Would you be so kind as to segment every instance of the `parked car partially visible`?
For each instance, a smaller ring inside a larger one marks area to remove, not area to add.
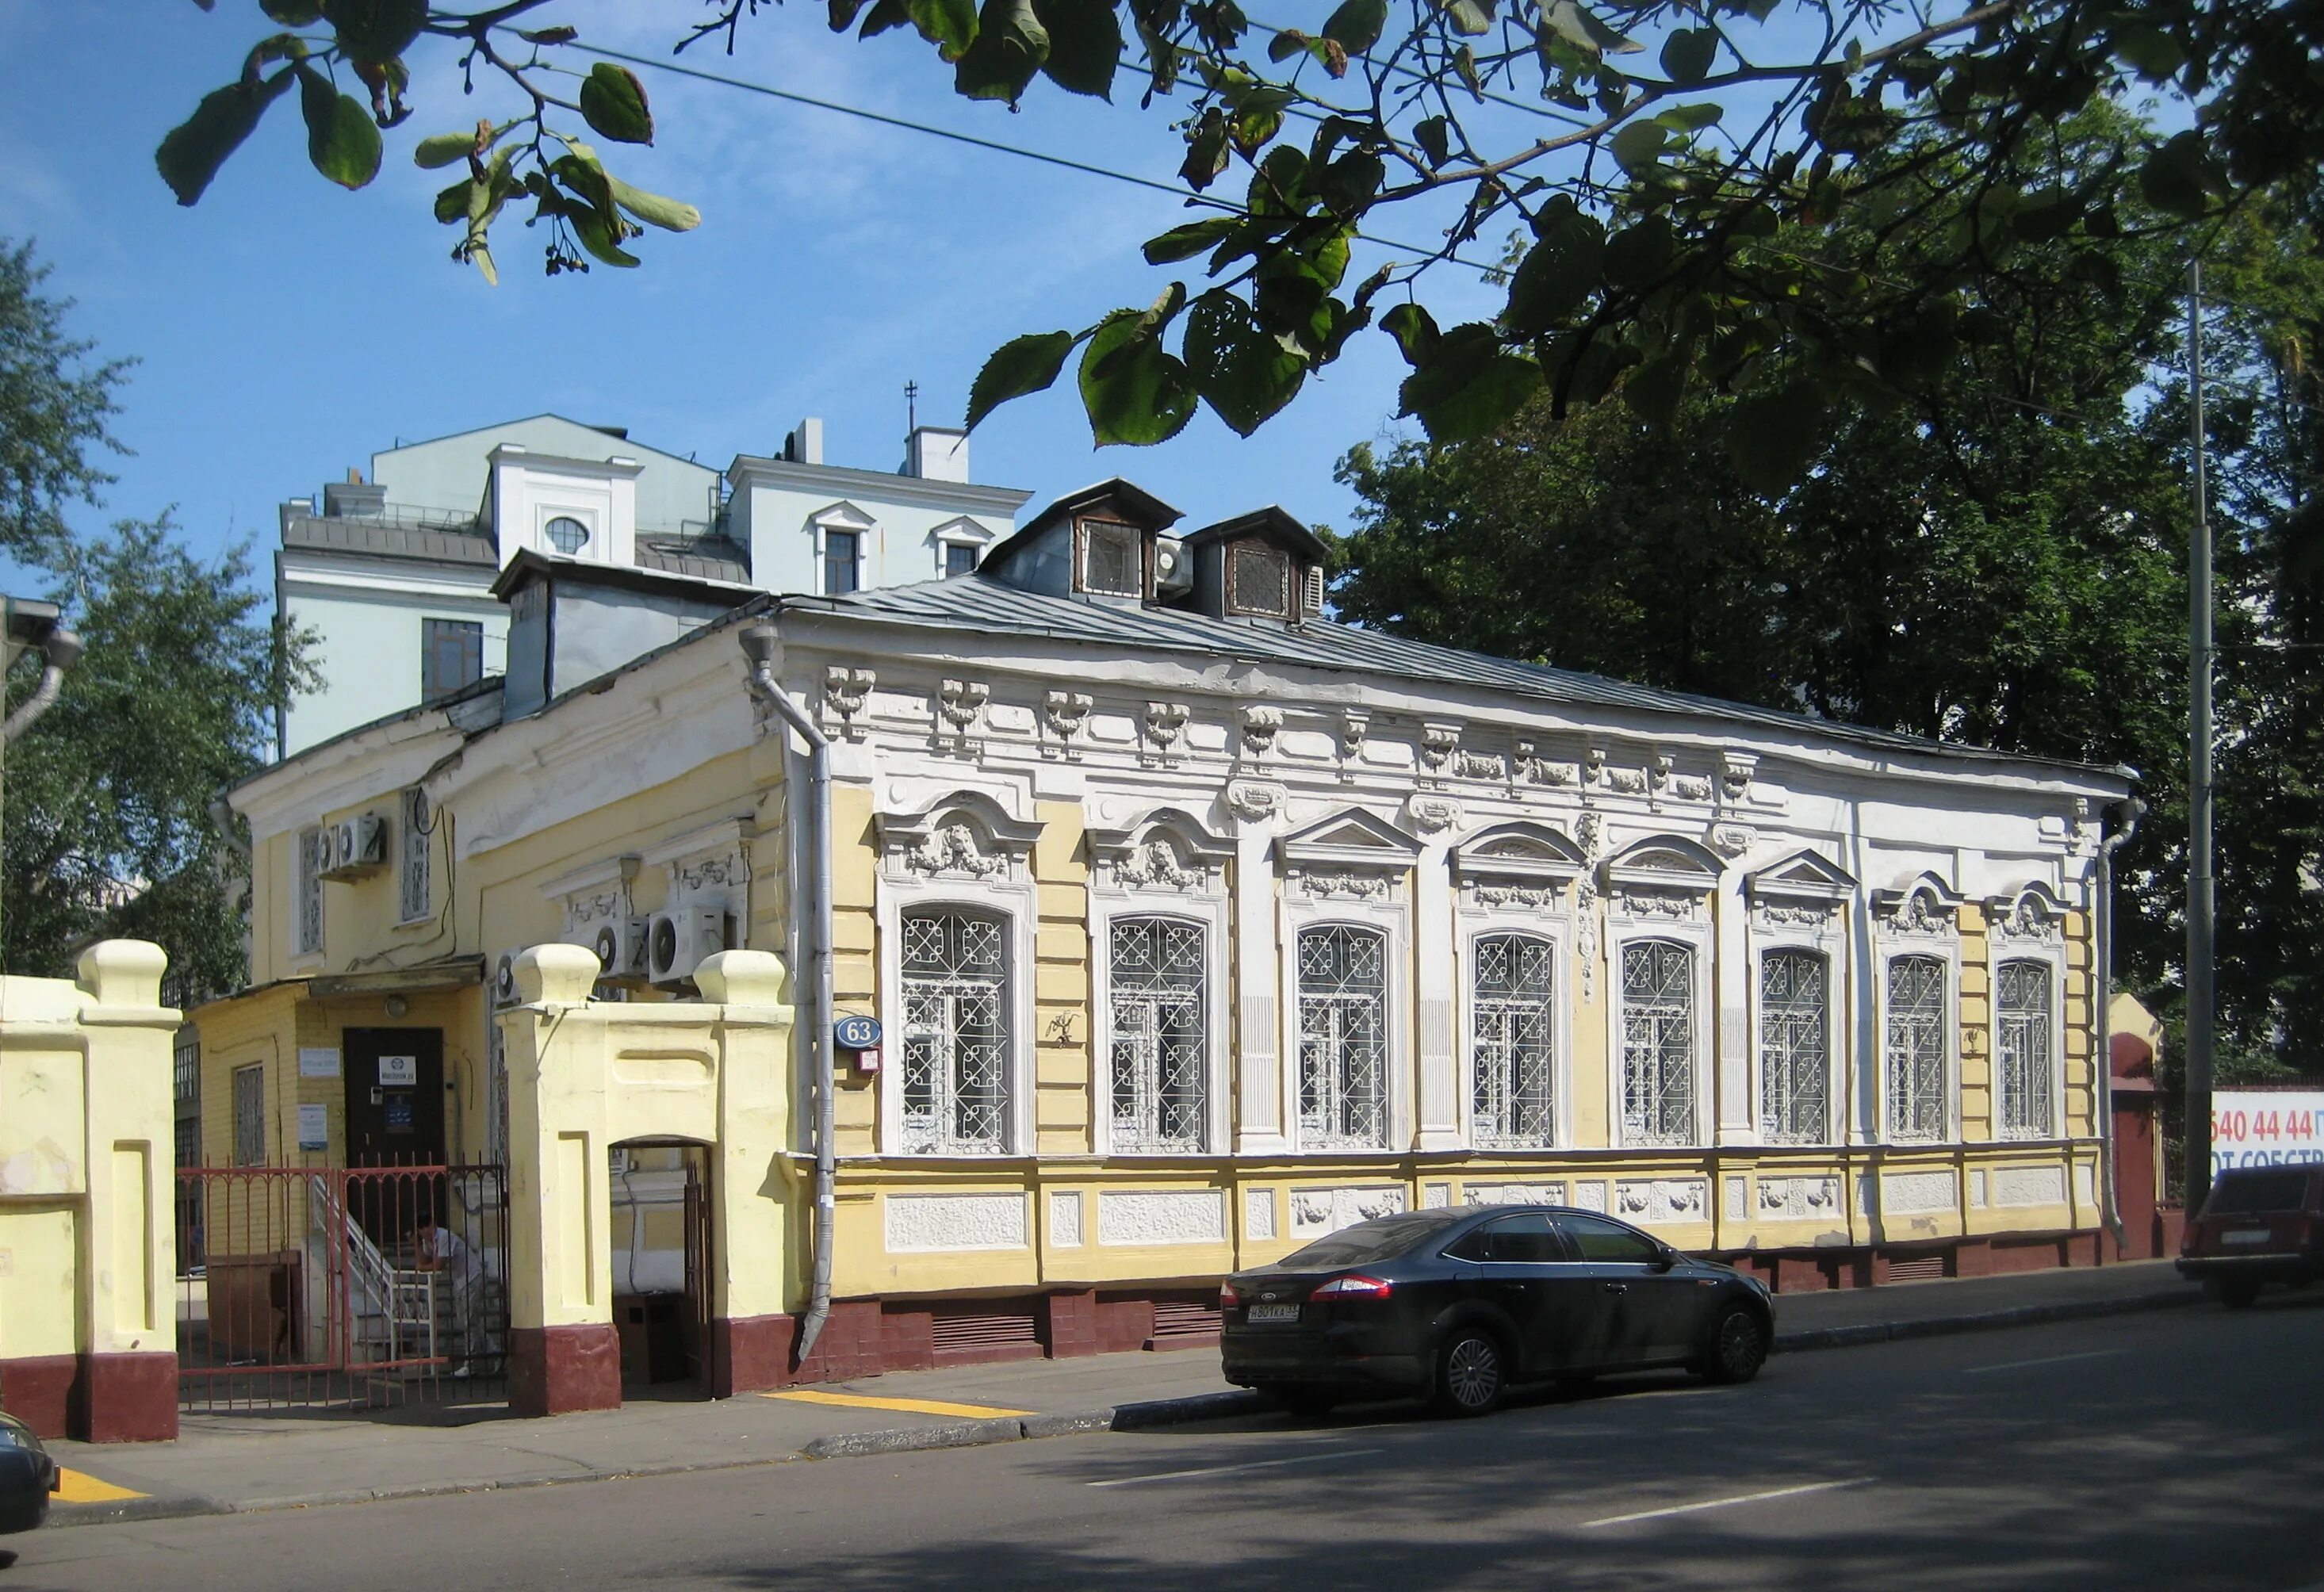
[[[1403,1213],[1359,1222],[1268,1265],[1233,1275],[1222,1285],[1222,1355],[1225,1380],[1267,1393],[1295,1411],[1315,1413],[1351,1395],[1421,1394],[1449,1415],[1478,1415],[1492,1409],[1514,1384],[1660,1367],[1686,1367],[1714,1381],[1742,1383],[1757,1375],[1772,1342],[1772,1303],[1762,1284],[1724,1265],[1687,1256],[1646,1233],[1600,1213],[1559,1207],[1491,1207]]]
[[[17,1418],[0,1413],[0,1534],[32,1530],[44,1523],[49,1511],[51,1495],[60,1486],[60,1470],[31,1427]]]
[[[2181,1275],[2204,1284],[2231,1308],[2247,1308],[2269,1283],[2301,1287],[2324,1276],[2324,1165],[2279,1164],[2232,1168],[2219,1173],[2200,1211],[2187,1221],[2177,1266]]]

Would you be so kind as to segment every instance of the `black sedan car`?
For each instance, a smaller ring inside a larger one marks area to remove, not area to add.
[[[60,1483],[60,1468],[30,1427],[14,1417],[0,1413],[0,1533],[24,1532],[42,1525],[48,1515],[51,1495]]]
[[[1371,1219],[1336,1232],[1269,1266],[1233,1275],[1222,1286],[1223,1375],[1229,1382],[1267,1392],[1294,1410],[1317,1412],[1347,1396],[1408,1394],[1428,1396],[1445,1413],[1475,1416],[1494,1408],[1511,1384],[1666,1366],[1687,1367],[1718,1382],[1746,1382],[1757,1373],[1772,1340],[1772,1307],[1764,1284],[1725,1265],[1690,1258],[1642,1231],[1600,1214],[1559,1206],[1425,1210]]]

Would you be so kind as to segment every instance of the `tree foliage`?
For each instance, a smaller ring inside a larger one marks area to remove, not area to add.
[[[2257,188],[2295,182],[2311,198],[2324,150],[2324,0],[1967,0],[1942,7],[1868,0],[1344,0],[1314,30],[1272,28],[1227,0],[827,0],[830,26],[868,37],[910,28],[933,48],[955,95],[1013,106],[1038,86],[1108,99],[1135,78],[1143,107],[1169,100],[1186,153],[1179,174],[1200,216],[1148,242],[1150,263],[1201,259],[1210,285],[1009,345],[978,377],[968,421],[1058,378],[1056,344],[1085,347],[1078,383],[1098,441],[1158,442],[1204,405],[1248,435],[1376,321],[1412,362],[1402,406],[1438,441],[1488,434],[1544,391],[1557,412],[1630,386],[1760,394],[1730,433],[1747,468],[1775,474],[1796,458],[1766,442],[1812,430],[1820,409],[1926,391],[1951,357],[1978,286],[2036,245],[2100,263],[2127,225],[2166,231],[2205,218]],[[685,228],[696,213],[648,194],[633,203],[579,134],[650,143],[655,126],[644,84],[566,24],[540,25],[562,0],[261,0],[273,31],[160,147],[161,173],[187,204],[295,80],[318,171],[356,187],[377,167],[377,143],[324,79],[344,71],[367,87],[378,127],[404,121],[412,67],[499,85],[512,114],[418,141],[420,165],[466,165],[434,208],[462,234],[453,253],[493,273],[490,231],[506,204],[527,199],[549,231],[549,271],[637,263],[622,244],[644,224]],[[2019,170],[2080,110],[2152,92],[2170,98],[2191,125],[2126,137],[2066,179],[2028,187]],[[1438,328],[1416,297],[1421,279],[1513,230],[1525,241],[1498,318]],[[1436,235],[1351,284],[1353,244],[1433,228]],[[682,31],[676,47],[735,35],[761,0],[714,0],[710,20]],[[1877,263],[1898,233],[1929,233],[1907,275]],[[1876,158],[1904,142],[1923,152],[1918,164]]]
[[[246,972],[239,897],[248,878],[245,860],[210,823],[208,803],[263,760],[276,704],[307,677],[300,641],[279,646],[243,547],[207,563],[187,550],[168,520],[124,521],[96,538],[74,537],[61,517],[69,498],[91,500],[106,477],[97,464],[123,364],[86,364],[90,346],[65,336],[62,302],[41,297],[30,245],[0,246],[0,435],[11,451],[6,549],[43,583],[86,647],[51,707],[8,748],[0,772],[0,971],[65,977],[81,947],[98,937],[134,936],[159,942],[171,956],[166,998],[183,1005],[239,986]],[[38,682],[37,652],[0,682],[11,711]]]

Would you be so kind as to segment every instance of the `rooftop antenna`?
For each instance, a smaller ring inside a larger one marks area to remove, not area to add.
[[[916,380],[908,380],[903,389],[908,403],[908,436],[917,429],[917,398],[919,389]]]

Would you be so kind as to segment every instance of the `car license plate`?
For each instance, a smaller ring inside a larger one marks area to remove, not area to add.
[[[1299,1319],[1301,1307],[1298,1303],[1254,1303],[1248,1308],[1247,1321],[1252,1324],[1286,1323],[1295,1322]]]
[[[2223,1233],[2221,1239],[2222,1244],[2234,1245],[2252,1245],[2268,1243],[2273,1237],[2269,1229],[2243,1229]]]

